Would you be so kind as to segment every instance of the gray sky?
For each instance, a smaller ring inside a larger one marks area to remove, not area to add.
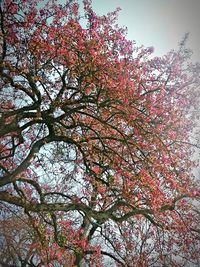
[[[154,46],[156,55],[162,55],[171,49],[176,48],[178,44],[186,32],[190,32],[188,46],[194,51],[193,60],[200,61],[200,0],[93,0],[93,7],[97,14],[104,14],[115,9],[117,7],[121,7],[122,9],[119,16],[119,25],[127,26],[128,30],[128,38],[136,41],[138,45]]]

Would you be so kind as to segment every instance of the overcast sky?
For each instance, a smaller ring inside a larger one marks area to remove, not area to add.
[[[128,30],[128,39],[135,40],[138,45],[153,46],[155,49],[155,55],[161,55],[174,48],[178,48],[176,47],[183,37],[185,33],[190,32],[188,46],[194,51],[193,60],[200,60],[200,0],[93,0],[93,7],[97,14],[104,14],[115,9],[117,7],[121,7],[122,9],[119,16],[119,25],[127,26]]]

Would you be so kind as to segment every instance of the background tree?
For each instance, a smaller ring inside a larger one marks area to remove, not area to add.
[[[34,228],[30,226],[32,226],[31,221],[26,218],[19,209],[14,210],[7,205],[1,205],[1,213],[0,236],[0,265],[3,267],[11,267],[22,266],[24,267],[29,266],[34,267],[39,266],[40,261],[38,256],[37,258],[37,251],[33,249],[36,241],[36,233],[34,233]]]
[[[15,1],[3,0],[0,8],[1,22],[0,40],[1,46],[0,71],[1,76],[0,129],[0,169],[0,200],[3,207],[7,207],[24,218],[25,224],[21,230],[27,234],[29,259],[23,266],[37,265],[52,266],[123,266],[184,266],[192,262],[193,266],[198,265],[199,248],[197,228],[197,220],[191,206],[191,199],[200,194],[191,169],[196,165],[192,160],[193,149],[190,143],[190,136],[195,123],[195,118],[191,111],[196,107],[199,86],[198,65],[187,65],[189,53],[182,44],[179,51],[172,51],[161,58],[151,56],[152,48],[138,47],[132,42],[125,39],[125,30],[116,25],[117,10],[105,16],[97,16],[92,9],[90,1],[83,1],[84,14],[80,14],[77,1],[69,1],[64,5],[57,4],[53,1],[47,2],[43,8],[39,1],[21,0]],[[6,224],[5,236],[19,228],[18,219],[13,215],[13,223]],[[1,216],[1,228],[5,223],[5,219]]]

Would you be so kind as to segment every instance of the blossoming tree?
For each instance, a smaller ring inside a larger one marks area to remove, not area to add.
[[[196,121],[191,112],[197,103],[199,81],[195,65],[187,65],[188,54],[183,44],[178,51],[173,51],[162,57],[153,57],[151,48],[137,47],[134,42],[128,41],[125,36],[125,31],[116,24],[118,10],[105,16],[98,16],[93,10],[89,0],[83,0],[84,14],[80,13],[77,1],[69,0],[64,5],[51,1],[45,4],[37,0],[2,0],[0,12],[0,95],[0,198],[2,210],[8,216],[0,219],[5,228],[9,221],[9,236],[13,237],[12,231],[27,233],[27,242],[22,243],[26,248],[26,266],[80,266],[185,266],[189,261],[198,266],[199,246],[198,242],[197,219],[192,210],[191,199],[198,196],[198,188],[192,173],[193,164],[192,157],[193,150],[190,142],[190,136]],[[16,215],[26,221],[26,227],[16,221]]]

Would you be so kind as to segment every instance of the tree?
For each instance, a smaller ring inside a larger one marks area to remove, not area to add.
[[[84,0],[84,14],[80,14],[77,1],[68,0],[64,6],[51,1],[42,6],[39,0],[2,0],[0,9],[1,21],[1,47],[0,70],[1,75],[0,130],[0,169],[0,199],[3,209],[10,208],[12,216],[8,218],[16,221],[16,212],[25,222],[24,231],[27,235],[30,254],[25,266],[107,266],[126,266],[184,266],[190,262],[198,264],[199,248],[197,226],[197,220],[191,206],[191,200],[199,194],[197,184],[191,172],[196,163],[192,160],[193,147],[189,138],[195,125],[195,117],[191,112],[198,103],[198,65],[186,64],[190,54],[181,44],[179,51],[172,51],[160,58],[152,56],[152,48],[137,47],[134,42],[128,41],[125,36],[125,30],[117,26],[116,21],[118,10],[105,16],[97,16],[92,9],[90,1]],[[6,226],[10,233],[21,224],[4,224],[5,220],[1,216],[1,224]],[[35,258],[38,263],[29,260]]]
[[[21,213],[20,215],[19,209],[14,215],[12,210],[10,210],[7,205],[7,209],[3,208],[4,212],[1,213],[0,236],[0,265],[3,267],[11,267],[22,266],[24,267],[29,266],[34,267],[39,266],[39,264],[36,251],[34,251],[34,243],[36,242],[34,233],[30,223]]]

